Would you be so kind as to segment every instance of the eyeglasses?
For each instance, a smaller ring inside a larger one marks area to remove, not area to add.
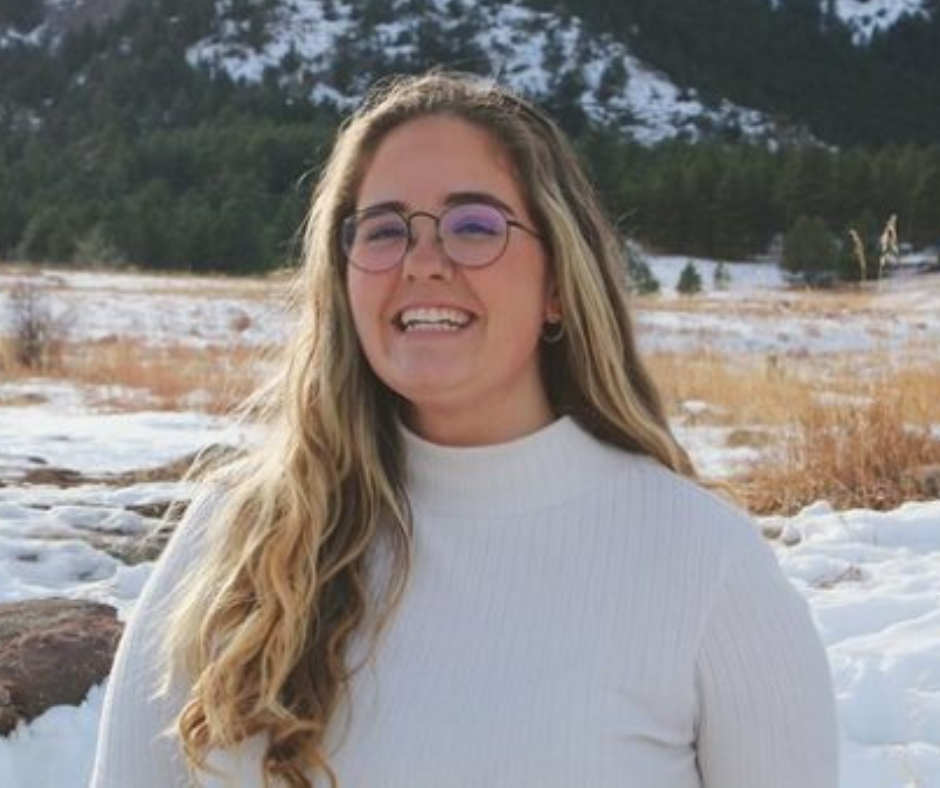
[[[535,238],[541,238],[537,232],[514,220],[508,218],[501,208],[487,203],[466,203],[450,206],[438,216],[427,212],[417,211],[407,215],[391,208],[369,209],[348,216],[341,225],[342,246],[349,262],[365,272],[381,272],[395,267],[415,245],[417,239],[412,229],[412,221],[421,215],[433,220],[435,224],[436,238],[447,258],[454,263],[471,268],[478,268],[491,264],[501,257],[508,245],[510,228],[519,228]]]

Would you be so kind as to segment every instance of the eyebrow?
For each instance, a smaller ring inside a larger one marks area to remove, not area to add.
[[[503,201],[493,195],[486,192],[470,191],[462,191],[448,194],[444,201],[445,207],[474,203],[482,203],[492,205],[503,210],[511,217],[516,218],[516,212]],[[373,204],[356,212],[360,214],[374,214],[389,210],[407,214],[411,208],[406,202],[394,200]]]

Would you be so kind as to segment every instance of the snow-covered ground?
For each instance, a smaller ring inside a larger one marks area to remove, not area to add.
[[[710,350],[731,353],[809,354],[887,349],[918,343],[940,345],[940,276],[901,277],[883,282],[865,309],[849,312],[835,300],[831,309],[800,310],[799,293],[786,289],[778,267],[772,263],[734,262],[726,265],[730,280],[726,290],[716,290],[713,281],[715,261],[679,256],[649,256],[648,261],[663,290],[660,297],[644,302],[637,314],[641,343],[645,350],[695,351],[707,336]],[[51,270],[27,275],[0,272],[0,334],[4,329],[7,302],[14,284],[29,279],[46,292],[50,311],[65,324],[70,339],[81,341],[128,339],[155,345],[215,346],[219,347],[279,345],[285,340],[288,318],[283,296],[284,284],[257,280],[240,285],[224,278],[165,278],[127,274]],[[700,273],[708,299],[684,299],[674,291],[681,270],[691,259]]]
[[[786,574],[808,601],[829,654],[841,722],[842,788],[940,788],[940,501],[908,504],[893,512],[834,511],[822,501],[791,518],[764,518],[756,524],[768,536]],[[157,467],[210,443],[240,443],[251,436],[224,419],[196,413],[95,412],[96,391],[68,383],[36,380],[0,383],[0,602],[57,595],[108,602],[127,618],[153,564],[128,564],[104,546],[109,538],[132,537],[153,528],[152,507],[192,492],[173,482],[142,482],[121,486],[101,481],[107,474]],[[781,353],[794,348],[779,329],[782,324],[812,353],[851,345],[849,334],[868,335],[872,344],[923,334],[940,345],[940,288],[934,278],[921,278],[915,286],[892,282],[862,314],[825,316],[797,309],[799,295],[782,289],[772,267],[734,265],[730,290],[715,294],[694,309],[668,291],[639,321],[644,344],[692,349],[695,341],[734,349],[739,342]],[[57,272],[49,291],[53,303],[74,312],[73,329],[90,338],[98,333],[130,335],[160,343],[195,342],[219,343],[276,341],[286,330],[278,302],[261,292],[244,295],[233,283]],[[103,690],[99,685],[80,707],[56,707],[0,742],[0,786],[16,788],[80,788],[90,773]],[[722,428],[678,425],[681,437],[706,475],[729,474],[752,455],[754,448],[725,448]],[[26,471],[62,465],[98,479],[65,488],[22,483]],[[654,272],[669,289],[687,258],[653,258]],[[232,328],[230,315],[235,308],[247,312],[258,334]],[[712,287],[708,261],[697,261],[707,288]],[[12,277],[0,275],[0,300],[9,289]],[[898,326],[894,335],[878,323]],[[700,405],[685,403],[690,414]]]
[[[78,341],[95,341],[116,339],[138,339],[153,345],[183,344],[199,347],[237,344],[253,346],[275,344],[283,339],[286,317],[283,300],[272,297],[279,285],[259,281],[240,282],[236,286],[230,279],[211,277],[188,277],[170,278],[135,274],[48,270],[26,274],[0,272],[0,334],[10,319],[7,303],[15,285],[27,282],[41,291],[53,318],[64,326],[70,339]]]

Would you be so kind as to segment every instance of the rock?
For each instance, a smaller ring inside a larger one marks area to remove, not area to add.
[[[91,533],[78,536],[93,547],[104,552],[130,566],[144,562],[156,560],[162,552],[172,534],[174,526],[162,527],[148,534],[140,535],[104,534]]]
[[[63,488],[94,484],[100,484],[114,486],[127,486],[143,483],[171,481],[180,481],[198,458],[202,462],[223,464],[244,455],[243,450],[223,444],[214,444],[199,452],[190,454],[157,467],[112,473],[87,474],[76,469],[51,466],[27,469],[19,480],[22,483],[33,485],[50,485]]]
[[[918,488],[929,495],[940,496],[940,463],[917,466],[910,469],[907,474],[908,479],[914,483]]]
[[[115,609],[107,605],[86,601],[54,598],[0,604],[0,735],[6,736],[22,721],[31,721],[52,706],[63,704],[80,705],[93,685],[99,683],[109,674],[115,651],[124,627],[117,619]]]
[[[22,478],[22,483],[33,485],[51,485],[59,487],[66,487],[75,486],[85,483],[86,479],[81,472],[69,468],[51,467],[42,467],[28,470]]]

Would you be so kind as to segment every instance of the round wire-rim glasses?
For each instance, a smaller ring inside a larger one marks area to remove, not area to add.
[[[496,205],[479,202],[453,204],[438,215],[423,211],[416,211],[408,214],[391,207],[370,208],[347,216],[341,224],[342,248],[350,264],[363,271],[378,272],[390,269],[400,264],[418,240],[412,229],[412,221],[421,215],[434,221],[437,242],[449,260],[462,266],[476,268],[487,266],[500,258],[508,246],[511,227],[519,228],[535,238],[541,237],[536,231],[507,216],[505,211]]]

